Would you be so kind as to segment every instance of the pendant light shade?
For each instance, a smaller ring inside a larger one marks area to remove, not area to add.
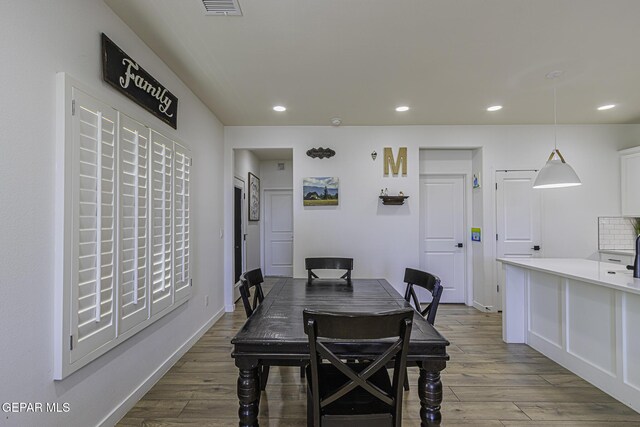
[[[533,188],[555,188],[577,186],[581,185],[581,181],[572,167],[568,164],[565,161],[558,149],[555,149],[551,154],[545,166],[540,170],[534,182]]]
[[[532,187],[537,189],[569,187],[578,186],[582,184],[578,176],[572,167],[567,163],[557,147],[557,127],[556,88],[554,84],[554,149],[551,153],[544,167],[539,172]],[[546,77],[552,79],[556,79],[562,75],[562,71],[554,71],[549,73]]]

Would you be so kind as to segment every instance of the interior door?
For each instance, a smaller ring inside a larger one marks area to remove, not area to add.
[[[466,275],[466,248],[464,236],[464,176],[422,176],[420,180],[420,222],[421,250],[420,265],[421,269],[439,277],[444,288],[441,299],[443,303],[465,303]],[[425,293],[417,295],[421,301],[430,301],[431,297]]]
[[[265,210],[264,214],[265,222],[265,274],[268,276],[277,276],[292,277],[293,273],[293,198],[291,190],[264,190],[265,202]]]
[[[242,209],[243,193],[242,188],[234,187],[234,283],[237,283],[243,271],[242,242],[243,244],[242,219]]]
[[[540,190],[533,189],[533,183],[537,173],[533,171],[497,171],[496,176],[496,231],[497,235],[496,254],[497,258],[528,258],[541,256],[543,248],[540,239],[541,197]],[[504,274],[501,263],[496,263],[497,273],[497,307],[501,310],[502,298],[500,293],[504,286]]]

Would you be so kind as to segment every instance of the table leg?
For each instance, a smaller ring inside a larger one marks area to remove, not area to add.
[[[239,376],[237,384],[237,392],[239,400],[239,408],[238,412],[239,418],[239,427],[258,427],[259,398],[260,394],[260,382],[258,374],[258,366],[248,368],[239,368]]]
[[[442,383],[440,379],[440,374],[439,370],[428,370],[421,367],[418,385],[418,390],[421,406],[420,414],[421,422],[421,427],[426,427],[439,426],[441,423],[441,414],[440,412],[443,395],[442,388]]]

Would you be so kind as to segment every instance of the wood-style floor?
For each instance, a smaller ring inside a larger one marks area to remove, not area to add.
[[[521,344],[504,344],[501,338],[501,315],[480,312],[475,309],[459,305],[440,305],[435,326],[452,343],[448,350],[451,359],[442,375],[444,398],[442,405],[443,426],[513,427],[550,426],[594,426],[623,427],[640,426],[640,415],[529,347]],[[231,339],[245,321],[244,311],[239,306],[234,313],[228,313],[211,328],[129,412],[117,426],[167,427],[183,425],[192,426],[238,426],[238,402],[236,394],[237,370],[231,357]],[[262,427],[297,427],[306,425],[306,381],[299,378],[299,368],[271,367],[266,391],[261,396],[259,422]],[[418,368],[408,370],[412,389],[404,395],[403,426],[419,426],[419,402],[417,394]]]

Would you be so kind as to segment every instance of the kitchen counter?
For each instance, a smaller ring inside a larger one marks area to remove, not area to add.
[[[522,267],[527,269],[550,273],[563,277],[603,286],[623,291],[640,294],[640,279],[633,278],[633,272],[620,264],[610,263],[584,259],[546,258],[536,258],[504,259],[497,259],[504,264]]]
[[[503,292],[503,340],[508,343],[525,343],[632,408],[640,413],[640,279],[635,279],[625,265],[583,259],[521,258],[517,259],[499,259],[505,271],[505,284]]]

